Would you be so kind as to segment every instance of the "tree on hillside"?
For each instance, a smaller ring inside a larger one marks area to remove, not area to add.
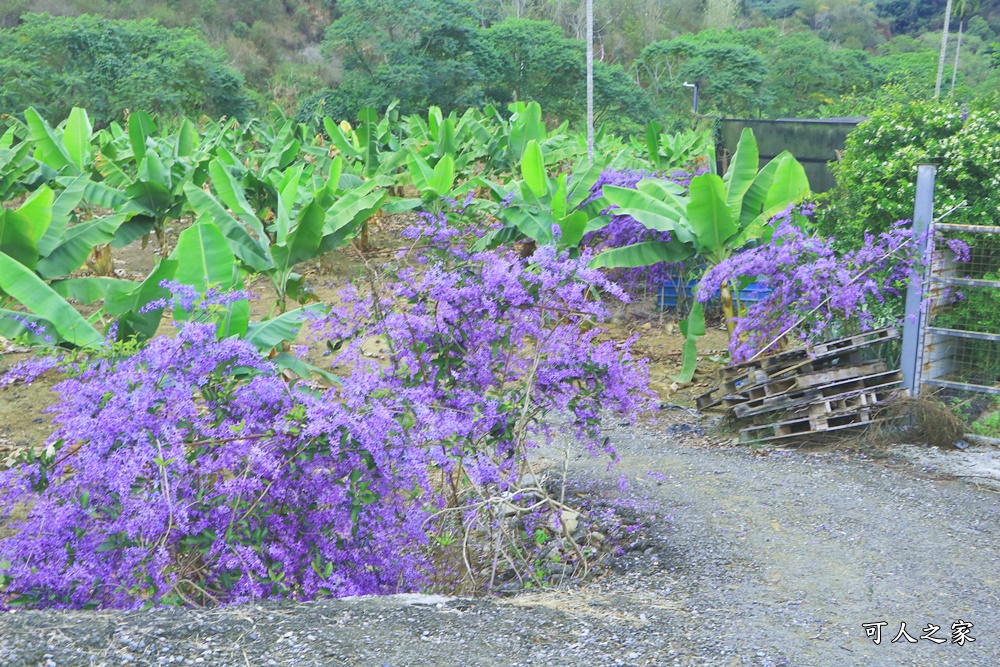
[[[485,85],[487,98],[503,106],[512,101],[538,101],[545,111],[563,117],[576,102],[566,94],[571,91],[575,94],[577,85],[583,80],[583,66],[584,46],[581,42],[565,38],[559,28],[548,22],[525,19],[510,19],[480,31],[477,58],[480,69],[486,77]]]
[[[819,107],[830,103],[846,93],[858,90],[869,90],[875,87],[878,79],[877,73],[867,53],[859,50],[835,49],[812,33],[804,32],[780,37],[769,49],[767,86],[773,102],[769,110],[772,116],[817,117]]]
[[[705,4],[704,19],[704,28],[709,29],[722,30],[733,26],[735,22],[739,8],[740,3],[736,0],[706,0]]]
[[[327,29],[324,49],[341,55],[346,74],[339,95],[377,106],[383,106],[396,97],[403,101],[402,112],[406,113],[435,103],[445,110],[482,103],[481,77],[473,54],[479,21],[476,5],[470,0],[341,0],[336,4],[340,16]]]
[[[689,105],[688,92],[683,86],[684,81],[698,83],[700,98],[705,112],[734,116],[756,116],[770,101],[764,86],[768,73],[767,62],[755,50],[736,41],[731,33],[717,33],[709,31],[653,43],[643,50],[634,65],[637,74],[652,92],[662,111],[676,117],[683,117],[685,107]]]
[[[74,106],[85,107],[97,126],[121,117],[125,110],[144,110],[152,113],[243,117],[250,103],[244,93],[242,75],[226,65],[221,53],[209,47],[193,30],[164,28],[151,19],[139,22],[108,20],[86,15],[78,17],[54,17],[44,14],[30,14],[22,17],[22,23],[14,29],[0,31],[0,113],[19,113],[31,105],[52,122],[62,120]]]
[[[878,15],[890,21],[894,32],[912,34],[928,29],[929,25],[940,15],[945,8],[946,0],[875,0],[875,9]]]

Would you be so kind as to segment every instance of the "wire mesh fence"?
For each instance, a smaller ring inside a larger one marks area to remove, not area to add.
[[[935,388],[939,397],[952,399],[950,403],[982,408],[995,401],[983,397],[993,395],[1000,397],[1000,227],[937,224],[932,229],[933,255],[928,283],[926,327],[922,349],[921,384]]]

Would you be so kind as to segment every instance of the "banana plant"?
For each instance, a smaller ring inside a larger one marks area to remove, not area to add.
[[[668,172],[679,169],[697,157],[709,155],[713,150],[710,133],[691,130],[676,134],[664,133],[658,122],[652,121],[646,127],[644,142],[632,136],[632,147],[637,156],[647,159],[656,171]]]
[[[247,199],[245,189],[231,167],[217,159],[208,165],[215,194],[189,184],[185,191],[190,205],[201,220],[207,220],[218,228],[236,257],[250,270],[269,276],[276,293],[276,307],[284,313],[289,296],[301,302],[307,298],[302,277],[294,272],[295,265],[346,244],[357,232],[360,226],[381,207],[388,194],[370,181],[346,190],[341,188],[343,160],[339,158],[332,162],[328,176],[322,188],[309,192],[299,192],[301,171],[295,167],[286,172],[295,177],[273,193],[277,203],[272,222],[261,220]]]
[[[410,151],[403,148],[399,139],[393,132],[398,122],[398,112],[391,103],[381,121],[373,108],[367,106],[360,111],[357,127],[352,128],[349,123],[338,124],[328,117],[323,120],[324,129],[340,157],[344,158],[343,171],[352,172],[363,181],[372,181],[379,187],[394,188],[397,184],[397,172],[404,166]],[[370,250],[368,223],[366,219],[360,226],[357,244],[362,253]]]
[[[759,157],[756,141],[751,130],[745,129],[726,175],[703,174],[692,179],[689,192],[685,197],[674,184],[655,179],[642,180],[635,189],[608,186],[603,189],[606,200],[619,208],[615,214],[630,216],[648,228],[672,234],[670,242],[645,242],[607,251],[596,257],[590,265],[597,267],[640,267],[662,262],[674,263],[693,259],[706,268],[711,268],[748,244],[767,241],[774,232],[770,223],[775,215],[810,194],[809,183],[801,164],[787,152],[780,154],[758,171]],[[697,338],[704,334],[704,313],[700,303],[696,302],[681,329],[686,337],[680,381],[689,383],[695,371]],[[731,287],[724,286],[721,295],[724,314],[731,333],[735,312]]]
[[[374,109],[368,106],[361,110],[356,128],[345,122],[339,124],[329,117],[324,118],[323,124],[329,139],[339,155],[345,159],[344,169],[355,172],[362,180],[376,180],[379,185],[390,187],[395,184],[395,173],[404,166],[409,151],[404,150],[399,139],[393,132],[398,123],[398,112],[391,104],[381,121]]]
[[[58,176],[76,177],[91,171],[94,158],[91,142],[93,131],[92,125],[85,110],[74,107],[68,117],[57,129],[53,129],[49,123],[32,107],[25,111],[25,122],[34,146],[33,156],[49,174],[50,180],[54,180]]]
[[[37,176],[37,164],[30,156],[32,146],[30,141],[20,141],[15,146],[13,128],[12,128],[0,138],[0,201],[8,201],[28,190],[32,184],[27,181],[33,176]]]
[[[206,163],[210,156],[198,143],[197,133],[193,125],[185,118],[176,134],[157,137],[157,127],[153,119],[145,112],[134,112],[129,116],[127,134],[115,142],[105,142],[95,161],[95,166],[102,177],[103,195],[108,201],[120,203],[119,211],[128,215],[128,223],[116,245],[124,245],[141,236],[144,240],[151,231],[155,236],[160,257],[166,257],[169,253],[166,240],[166,227],[169,222],[180,218],[186,205],[185,188],[187,184],[202,185],[207,177]],[[88,199],[95,195],[96,187],[88,191]]]
[[[71,225],[76,216],[75,211],[90,184],[89,176],[85,174],[75,178],[58,194],[47,186],[40,187],[17,209],[0,209],[0,250],[36,273],[43,279],[50,280],[67,276],[84,264],[95,247],[112,242],[118,229],[127,218],[126,213],[82,219]]]
[[[432,210],[437,208],[444,197],[450,194],[455,182],[455,161],[450,154],[443,155],[433,167],[418,152],[411,152],[407,159],[407,165],[410,177],[420,196],[416,199],[403,199],[394,201],[393,212],[400,212],[420,207]]]
[[[597,200],[583,207],[602,171],[602,165],[596,163],[588,167],[584,161],[578,164],[571,179],[565,172],[554,178],[548,175],[542,150],[537,141],[531,139],[525,148],[521,161],[521,179],[511,191],[491,181],[483,181],[492,191],[499,205],[493,213],[505,223],[504,227],[485,236],[476,243],[476,249],[484,249],[527,238],[539,245],[555,245],[561,249],[568,249],[575,254],[584,235],[607,224],[609,219],[600,215],[602,204]]]

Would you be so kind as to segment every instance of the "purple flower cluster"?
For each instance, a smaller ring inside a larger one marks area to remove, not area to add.
[[[32,334],[50,344],[53,340],[51,335],[47,333],[47,329],[42,323],[32,320],[27,317],[21,316],[14,313],[8,313],[0,317],[7,317],[22,325],[28,333]]]
[[[826,336],[835,324],[854,319],[864,331],[875,325],[870,305],[885,302],[887,296],[898,296],[905,281],[912,275],[916,260],[908,248],[912,232],[906,221],[900,221],[892,229],[877,236],[867,235],[863,246],[841,255],[834,251],[834,240],[810,236],[799,227],[785,220],[778,224],[771,242],[735,255],[709,270],[701,281],[698,299],[704,301],[728,281],[743,278],[755,278],[773,290],[768,297],[750,306],[736,318],[736,326],[729,346],[734,362],[745,361],[775,342],[776,338],[796,330],[801,338],[816,339]]]
[[[946,241],[946,244],[951,251],[955,256],[955,261],[962,263],[965,263],[971,261],[972,252],[970,246],[963,240],[956,238],[951,238]]]
[[[600,432],[602,411],[612,410],[628,416],[652,406],[644,363],[631,357],[628,343],[599,342],[597,324],[606,316],[602,305],[589,297],[592,288],[625,296],[585,263],[542,247],[529,262],[510,254],[488,253],[402,271],[397,282],[379,283],[385,291],[351,288],[330,315],[314,318],[312,329],[330,337],[343,382],[325,390],[290,384],[249,343],[235,338],[218,340],[213,325],[188,321],[174,337],[157,337],[135,355],[98,359],[55,387],[63,399],[55,408],[56,429],[44,454],[0,474],[0,520],[8,534],[0,540],[0,606],[133,608],[151,604],[222,604],[269,597],[308,599],[318,595],[353,595],[415,590],[427,584],[434,560],[426,546],[435,513],[450,507],[461,522],[477,521],[484,505],[474,501],[487,489],[504,492],[523,470],[528,448],[556,434],[550,415],[595,452],[614,452]]]
[[[161,310],[170,307],[184,311],[198,310],[207,312],[214,309],[227,309],[234,303],[239,301],[257,299],[256,295],[247,290],[220,289],[214,286],[208,286],[203,289],[171,280],[165,280],[160,282],[159,286],[171,292],[171,297],[153,300],[145,304],[140,310],[140,314]]]
[[[400,424],[387,412],[348,406],[336,396],[293,390],[250,344],[238,339],[217,340],[213,325],[189,323],[174,338],[158,337],[136,355],[116,361],[103,360],[56,387],[62,398],[55,412],[54,455],[0,473],[5,501],[0,516],[13,535],[0,539],[0,579],[5,586],[4,606],[22,603],[40,607],[136,607],[146,604],[209,604],[273,596],[309,598],[318,594],[350,595],[412,589],[420,583],[421,512],[416,500],[427,486],[420,465],[402,465],[419,454],[399,451]],[[25,519],[11,517],[16,507],[28,508]]]
[[[19,381],[26,385],[30,384],[43,374],[57,367],[62,360],[62,357],[52,356],[38,356],[12,365],[0,378],[0,388],[4,387]]]
[[[366,369],[364,376],[376,392],[393,396],[399,411],[414,411],[414,424],[409,436],[441,444],[439,465],[450,470],[463,450],[473,458],[461,462],[476,483],[506,483],[519,461],[510,454],[551,435],[537,423],[539,415],[558,412],[569,416],[576,436],[595,452],[604,445],[599,428],[602,409],[630,415],[650,407],[645,364],[628,353],[631,343],[597,342],[600,329],[594,326],[608,315],[603,305],[589,297],[591,286],[612,298],[627,299],[626,295],[597,270],[587,268],[588,255],[575,259],[543,245],[527,261],[507,252],[484,252],[451,266],[439,260],[420,270],[403,269],[382,295],[352,290],[323,322],[313,322],[310,328],[329,340],[346,341],[338,350],[334,365]],[[365,353],[372,341],[379,341],[387,351],[385,359],[373,359]]]

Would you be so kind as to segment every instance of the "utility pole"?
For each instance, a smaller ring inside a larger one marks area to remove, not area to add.
[[[952,11],[952,0],[947,0],[942,37],[942,41],[940,53],[938,70],[935,89],[935,98],[939,98],[941,88],[946,56],[947,45],[950,23],[950,18]]]
[[[594,21],[593,14],[593,0],[586,0],[586,70],[587,120],[587,149],[589,163],[594,164],[594,95],[593,74],[594,64],[593,41],[593,25]]]

